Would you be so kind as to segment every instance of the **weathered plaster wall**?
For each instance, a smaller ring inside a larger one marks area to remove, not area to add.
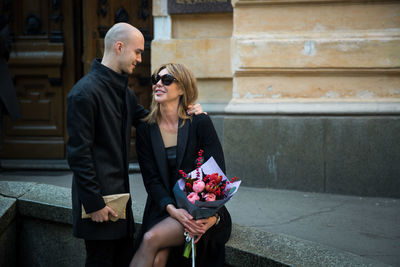
[[[398,1],[294,0],[232,0],[233,13],[213,13],[168,15],[167,0],[154,0],[153,7],[156,34],[152,46],[152,68],[166,62],[180,62],[192,69],[199,80],[200,102],[206,104],[236,103],[278,102],[331,101],[338,102],[345,101],[366,102],[371,101],[400,103],[400,5]],[[219,112],[223,112],[224,105],[220,106]],[[246,113],[246,104],[242,110]]]
[[[207,110],[213,112],[223,112],[226,105],[232,98],[232,85],[231,54],[230,50],[233,25],[233,13],[201,14],[189,14],[169,15],[166,7],[167,1],[158,0],[153,2],[153,14],[155,22],[155,29],[169,27],[169,30],[160,31],[160,34],[156,34],[152,44],[151,54],[152,70],[162,63],[171,62],[182,63],[189,67],[194,73],[198,80],[199,92],[199,101],[203,104],[207,106]]]
[[[234,27],[231,52],[233,76],[233,101],[250,99],[254,101],[268,99],[277,101],[290,100],[297,102],[305,100],[319,101],[324,100],[340,101],[351,99],[355,101],[393,99],[400,102],[400,4],[396,1],[290,1],[282,0],[276,1],[264,0],[258,1],[236,0],[234,4]]]

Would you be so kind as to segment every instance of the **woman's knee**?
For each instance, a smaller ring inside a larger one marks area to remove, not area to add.
[[[161,237],[157,231],[155,231],[152,229],[151,229],[144,234],[142,242],[146,247],[156,249],[158,250],[160,243]]]

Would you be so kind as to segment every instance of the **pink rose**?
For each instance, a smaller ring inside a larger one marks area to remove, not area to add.
[[[216,199],[216,195],[212,193],[207,193],[205,196],[206,202],[215,201]]]
[[[200,198],[197,193],[193,192],[191,193],[187,196],[187,199],[193,204],[194,204],[196,200],[200,200]]]
[[[193,182],[193,186],[192,188],[194,192],[199,193],[203,191],[205,186],[205,183],[201,180],[196,180]]]

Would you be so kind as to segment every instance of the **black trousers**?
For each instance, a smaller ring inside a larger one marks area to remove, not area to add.
[[[86,252],[86,267],[121,267],[128,266],[133,257],[134,253],[134,238],[126,238],[128,239],[110,240],[85,240]]]

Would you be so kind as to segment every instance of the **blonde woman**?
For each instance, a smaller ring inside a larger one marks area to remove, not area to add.
[[[196,266],[224,266],[225,244],[229,240],[231,229],[231,219],[229,213],[225,207],[221,208],[216,215],[205,219],[196,220],[185,210],[177,207],[172,191],[173,186],[179,178],[178,171],[181,169],[188,172],[194,169],[197,156],[200,149],[204,150],[205,161],[212,155],[221,168],[225,173],[225,166],[222,148],[211,120],[207,115],[190,116],[186,114],[187,107],[195,102],[198,96],[197,82],[191,71],[182,64],[168,63],[156,69],[152,77],[153,100],[150,114],[145,118],[145,122],[137,127],[137,154],[144,182],[148,196],[143,218],[142,228],[138,235],[137,250],[130,265],[135,267],[151,266],[183,266],[192,262],[182,257],[185,230],[192,236],[196,236],[197,249]]]

